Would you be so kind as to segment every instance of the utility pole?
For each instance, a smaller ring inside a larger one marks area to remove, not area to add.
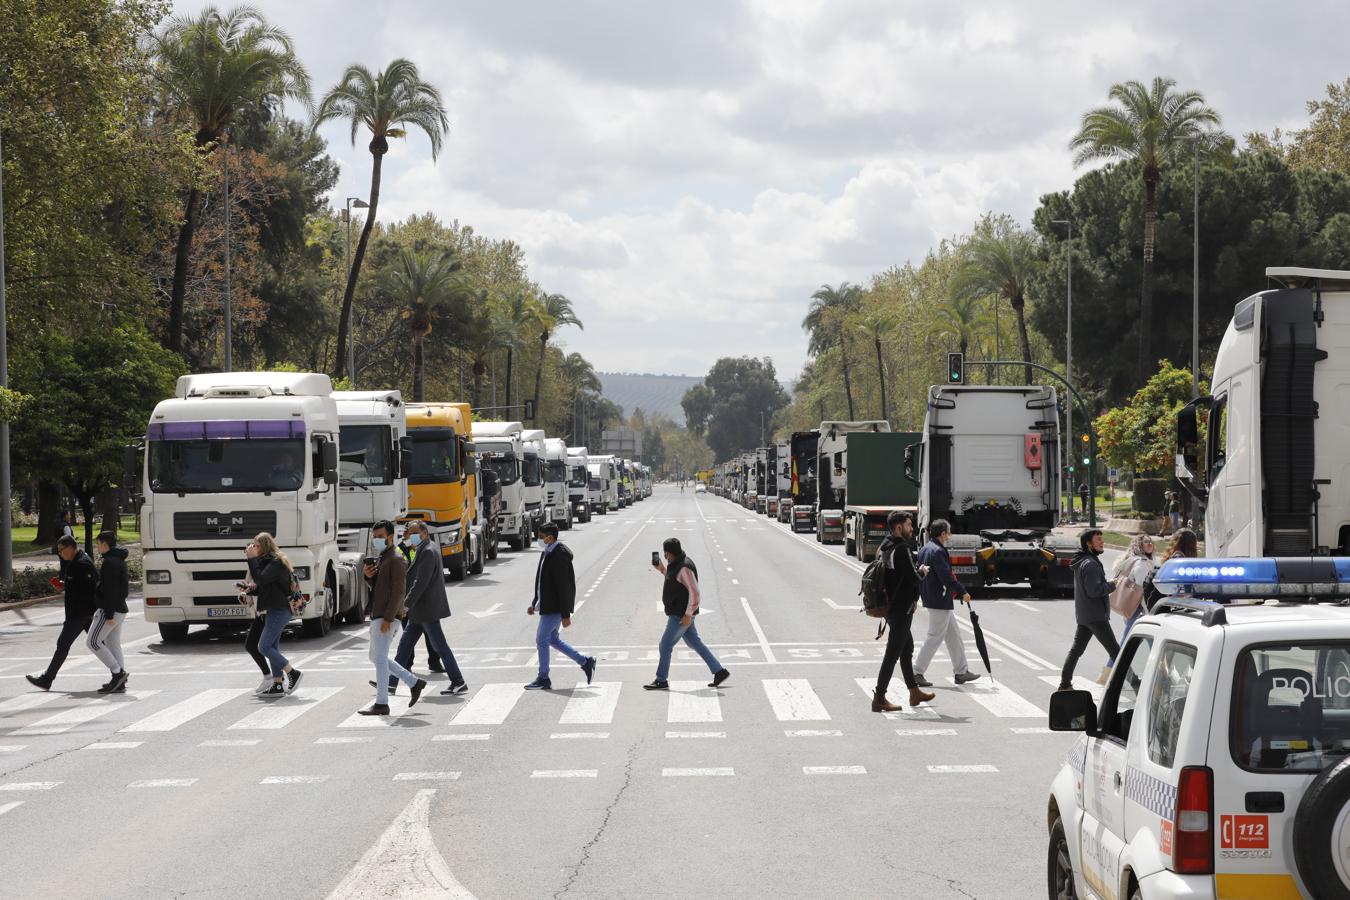
[[[1054,220],[1056,224],[1064,224],[1068,227],[1067,250],[1066,336],[1066,383],[1072,389],[1073,384],[1072,361],[1072,266],[1073,234],[1072,219]],[[1066,404],[1066,430],[1068,437],[1066,444],[1069,448],[1067,458],[1071,475],[1075,467],[1072,461],[1076,449],[1073,444],[1074,437],[1072,404]],[[1068,517],[1071,521],[1073,516],[1074,479],[1070,478],[1069,490],[1065,491],[1067,502]]]
[[[10,513],[11,484],[10,479],[10,432],[8,421],[0,421],[0,498],[4,504],[4,509],[0,513],[0,575],[7,586],[13,582],[12,536],[12,521]],[[8,388],[7,338],[7,315],[5,277],[4,200],[3,195],[3,144],[0,138],[0,387]]]
[[[232,346],[233,342],[232,324],[231,265],[231,226],[230,203],[229,160],[230,147],[227,132],[224,157],[224,222],[225,244],[224,257],[225,279],[224,324],[224,371],[233,372]]]
[[[1200,273],[1199,250],[1199,153],[1200,149],[1199,142],[1196,142],[1194,156],[1193,215],[1193,282],[1192,355],[1193,399],[1199,397],[1198,375],[1199,359],[1198,340],[1199,317],[1199,293]]]

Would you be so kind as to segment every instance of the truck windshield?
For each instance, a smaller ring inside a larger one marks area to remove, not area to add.
[[[393,483],[393,456],[391,452],[391,438],[389,426],[373,425],[342,426],[340,432],[340,451],[339,474],[342,479],[361,485],[388,485]]]
[[[517,460],[513,452],[509,452],[499,453],[482,452],[482,465],[497,474],[501,486],[507,486],[515,483],[519,480],[518,465]]]
[[[428,484],[459,481],[457,442],[453,429],[429,428],[416,428],[408,431],[412,452],[412,463],[409,478],[409,484]]]
[[[565,463],[561,460],[549,460],[545,472],[545,481],[552,483],[560,483],[565,481],[567,476],[567,468]]]
[[[588,484],[588,472],[583,468],[575,468],[571,470],[571,475],[568,483],[570,487],[585,488]]]
[[[157,493],[191,493],[295,491],[304,485],[306,445],[303,439],[225,439],[221,440],[151,440],[148,444],[147,467],[150,491]]]
[[[1350,754],[1350,640],[1320,642],[1264,644],[1244,650],[1237,662],[1232,705],[1230,741],[1233,757],[1238,764],[1247,770],[1311,772],[1323,770]]]
[[[543,465],[538,455],[526,451],[522,468],[522,478],[526,487],[536,487],[543,484]]]
[[[588,490],[600,492],[602,489],[601,479],[594,477],[590,477],[588,483]]]

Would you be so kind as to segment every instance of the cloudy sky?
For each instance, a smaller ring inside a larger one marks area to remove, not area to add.
[[[964,3],[906,0],[563,0],[430,2],[348,0],[273,0],[257,3],[269,20],[291,32],[321,94],[351,61],[379,68],[398,55],[411,58],[443,93],[453,127],[436,163],[420,135],[396,143],[385,163],[379,216],[385,221],[428,210],[523,245],[535,281],[572,299],[586,328],[560,336],[602,370],[701,375],[719,355],[772,355],[781,377],[793,378],[806,357],[800,324],[810,293],[823,282],[866,282],[873,272],[922,256],[939,238],[966,230],[985,209],[1028,219],[1041,194],[1069,186],[1074,172],[1065,146],[1084,110],[1103,101],[1112,82],[1166,74],[1205,94],[1233,134],[1302,124],[1305,102],[1350,74],[1342,48],[1350,14],[1346,0],[1100,3],[1043,1]],[[333,203],[368,191],[371,156],[340,124],[324,129],[343,171]],[[204,4],[179,0],[175,11],[190,13]]]

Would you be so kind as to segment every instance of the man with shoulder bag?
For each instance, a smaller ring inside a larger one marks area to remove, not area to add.
[[[913,513],[894,509],[887,516],[887,535],[878,549],[878,561],[884,568],[884,588],[886,600],[884,619],[890,630],[871,706],[873,712],[892,712],[904,709],[901,705],[889,703],[886,694],[896,663],[900,662],[902,677],[909,692],[909,702],[912,707],[934,699],[935,695],[922,690],[915,676],[912,659],[914,646],[911,630],[913,616],[918,603],[921,580],[928,574],[928,565],[917,565],[910,541],[914,533]]]

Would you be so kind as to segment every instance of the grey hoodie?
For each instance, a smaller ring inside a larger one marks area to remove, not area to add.
[[[1081,549],[1071,562],[1074,584],[1075,617],[1078,624],[1088,624],[1098,622],[1108,622],[1110,617],[1109,596],[1115,586],[1115,582],[1107,580],[1099,555]]]

